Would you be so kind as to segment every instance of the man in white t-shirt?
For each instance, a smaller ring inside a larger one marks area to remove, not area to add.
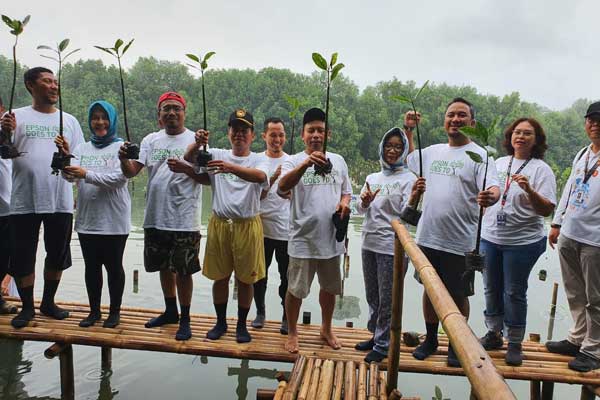
[[[585,130],[591,143],[577,154],[573,163],[571,174],[566,184],[552,223],[548,238],[552,248],[557,242],[563,280],[574,323],[566,340],[546,342],[546,347],[552,352],[576,357],[569,362],[569,368],[581,372],[586,372],[600,368],[600,270],[599,266],[600,254],[600,102],[595,102],[589,106],[585,116]]]
[[[42,222],[44,226],[44,241],[46,252],[44,271],[44,289],[40,309],[41,313],[54,319],[63,319],[69,316],[68,312],[56,306],[54,299],[63,271],[71,266],[70,242],[72,231],[73,205],[73,195],[72,184],[58,176],[51,174],[51,163],[53,154],[57,149],[53,141],[59,132],[60,111],[54,106],[58,101],[58,83],[52,71],[42,67],[36,67],[25,72],[24,79],[25,85],[32,97],[32,106],[23,107],[3,116],[1,126],[4,135],[11,138],[20,155],[12,160],[12,185],[9,224],[10,234],[10,259],[9,274],[15,278],[23,306],[21,311],[10,323],[17,329],[28,325],[35,315],[33,291],[34,287],[36,254],[40,229]],[[71,114],[63,113],[63,135],[74,148],[85,140],[79,123]]]
[[[0,159],[0,238],[4,238],[0,240],[0,281],[2,283],[8,271],[10,254],[9,235],[9,222],[10,200],[11,184],[12,164],[11,160]],[[0,314],[13,314],[17,312],[17,307],[6,302],[3,298],[0,291]],[[1,97],[0,100],[0,115],[4,114],[5,110]],[[0,134],[0,145],[5,145],[4,135]]]
[[[234,272],[238,287],[238,318],[236,326],[236,342],[241,343],[250,342],[252,338],[247,328],[247,316],[253,299],[253,284],[265,277],[265,263],[262,224],[260,218],[260,198],[262,191],[268,189],[268,164],[262,155],[251,152],[251,144],[255,137],[253,115],[244,109],[238,109],[230,114],[228,125],[228,137],[232,150],[210,148],[212,160],[207,163],[209,173],[202,174],[205,183],[212,186],[212,204],[213,212],[209,222],[204,262],[203,274],[213,281],[213,302],[217,317],[216,325],[206,333],[206,337],[211,340],[217,340],[226,333],[228,328],[226,318],[230,278]],[[201,130],[196,135],[197,143],[189,147],[185,158],[190,161],[196,160],[200,145],[207,145],[209,132]]]
[[[427,190],[424,195],[422,215],[417,228],[416,241],[436,271],[463,315],[468,318],[469,314],[469,303],[466,290],[470,283],[466,280],[473,274],[465,274],[465,253],[473,251],[475,247],[479,210],[479,206],[489,207],[497,201],[500,195],[494,161],[490,159],[488,168],[486,190],[481,191],[485,174],[485,164],[472,161],[465,151],[477,152],[485,161],[486,157],[485,151],[460,132],[460,128],[475,125],[474,107],[464,98],[455,98],[448,104],[445,115],[444,128],[448,137],[448,143],[433,145],[422,150],[423,177],[427,180]],[[437,335],[439,320],[425,291],[423,297],[423,309],[427,335],[425,341],[414,350],[413,357],[422,360],[436,352],[438,345]],[[415,173],[419,173],[419,153],[414,148],[412,130],[409,124],[414,125],[414,119],[406,118],[406,133],[411,144],[408,165]],[[448,350],[448,365],[455,367],[461,366],[450,343]]]
[[[279,196],[277,192],[278,180],[281,174],[282,163],[290,157],[283,150],[286,140],[286,134],[283,119],[271,117],[265,120],[262,137],[266,145],[266,151],[262,154],[269,166],[269,174],[270,188],[262,192],[260,212],[264,235],[265,262],[267,270],[265,277],[254,284],[254,298],[257,314],[255,319],[252,323],[252,327],[261,329],[264,325],[265,319],[265,295],[267,290],[268,268],[271,263],[274,253],[278,268],[280,282],[278,291],[283,309],[283,315],[280,330],[280,334],[287,334],[287,320],[285,310],[285,295],[287,291],[287,272],[289,261],[288,253],[289,219],[290,200]]]
[[[288,252],[290,257],[288,269],[288,288],[285,305],[289,328],[288,340],[285,345],[287,351],[294,353],[299,351],[297,321],[302,301],[308,294],[316,272],[320,284],[319,301],[321,307],[322,319],[320,334],[327,344],[334,349],[341,349],[341,343],[332,331],[332,318],[335,305],[336,295],[341,294],[340,255],[344,254],[344,243],[336,240],[336,230],[331,216],[336,213],[342,220],[348,217],[350,212],[349,206],[352,190],[345,160],[339,155],[331,152],[323,153],[323,144],[325,137],[325,113],[316,107],[305,112],[303,119],[302,138],[305,145],[305,150],[288,158],[283,164],[278,194],[286,198],[291,192],[290,229]],[[332,167],[331,172],[323,175],[315,173],[315,166],[324,167],[330,159]]]
[[[127,160],[127,142],[120,148],[119,155],[123,174],[128,178],[136,177],[145,165],[148,171],[148,181],[144,222],[144,265],[147,272],[159,272],[165,303],[165,312],[145,323],[146,328],[151,328],[179,322],[179,328],[174,336],[178,340],[189,340],[192,335],[190,324],[190,309],[193,287],[192,275],[200,270],[199,253],[200,242],[201,188],[200,179],[195,173],[191,164],[183,159],[187,146],[194,142],[194,133],[185,127],[186,100],[176,92],[167,92],[160,96],[157,104],[159,124],[164,128],[146,136],[141,142],[139,160]],[[181,312],[180,317],[177,306],[178,296]]]

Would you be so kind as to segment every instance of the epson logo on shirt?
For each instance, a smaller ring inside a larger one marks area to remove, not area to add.
[[[455,160],[451,161],[445,160],[434,160],[431,165],[430,169],[430,173],[440,175],[444,175],[449,176],[458,175],[458,171],[463,168],[465,164],[463,160]]]
[[[170,158],[175,158],[182,159],[185,153],[185,149],[153,149],[150,156],[150,160],[158,162],[166,160]]]
[[[398,182],[396,182],[392,184],[387,183],[385,184],[370,184],[371,191],[374,192],[379,189],[381,191],[377,194],[380,196],[385,196],[397,193],[401,193],[401,184]]]
[[[100,155],[80,155],[80,166],[88,168],[97,167],[103,167],[108,166],[110,160],[116,161],[116,154],[104,154]]]
[[[302,184],[306,186],[315,185],[332,185],[336,183],[335,177],[339,176],[339,172],[333,169],[331,173],[324,176],[318,175],[315,174],[314,169],[310,168],[312,169],[307,170],[302,177]]]
[[[58,126],[36,125],[24,125],[25,133],[25,137],[32,139],[54,139],[58,134],[59,129]]]

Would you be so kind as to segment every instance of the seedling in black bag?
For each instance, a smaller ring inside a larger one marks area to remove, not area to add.
[[[139,159],[139,155],[140,149],[139,145],[132,142],[128,126],[127,112],[126,101],[125,88],[123,76],[123,71],[121,63],[121,59],[126,52],[130,47],[134,40],[132,38],[123,48],[124,41],[118,38],[112,48],[97,46],[94,47],[111,55],[116,58],[118,62],[123,108],[124,123],[127,141],[126,148],[126,159]]]
[[[81,49],[77,49],[73,50],[63,56],[63,54],[69,45],[70,39],[64,39],[58,44],[56,49],[45,45],[41,45],[36,48],[39,50],[48,50],[54,52],[57,56],[49,56],[43,55],[41,56],[58,62],[58,86],[59,108],[59,131],[58,135],[62,137],[64,132],[63,119],[63,111],[61,85],[61,80],[62,66],[68,57]],[[67,166],[70,166],[70,159],[75,157],[73,155],[64,153],[64,152],[60,150],[53,153],[52,161],[51,163],[52,173],[56,175]]]

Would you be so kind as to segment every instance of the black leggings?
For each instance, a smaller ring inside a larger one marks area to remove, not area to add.
[[[108,280],[110,299],[110,307],[111,311],[119,311],[121,305],[125,282],[125,275],[123,267],[123,255],[128,235],[106,235],[86,234],[80,233],[78,234],[85,264],[85,280],[91,312],[100,312],[101,296],[103,283],[102,264],[106,267]]]
[[[9,261],[10,257],[9,232],[9,216],[0,217],[0,284],[8,272]],[[0,293],[0,298],[2,297]]]
[[[265,277],[254,284],[254,296],[257,309],[264,307],[265,297],[267,286],[268,269],[271,263],[273,255],[274,253],[278,267],[278,271],[280,276],[279,295],[281,299],[281,304],[284,305],[288,285],[287,274],[289,261],[289,257],[287,252],[288,242],[286,241],[270,239],[265,237],[264,242],[266,268],[267,268]],[[265,310],[258,310],[263,312]]]

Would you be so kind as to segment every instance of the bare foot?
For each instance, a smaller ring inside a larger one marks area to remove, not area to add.
[[[335,335],[331,329],[327,330],[323,330],[323,328],[321,328],[320,334],[322,338],[326,341],[329,346],[335,350],[341,349],[342,345],[342,344],[339,340]]]
[[[298,353],[299,349],[298,340],[298,335],[296,334],[289,333],[288,336],[287,340],[284,346],[287,351],[291,353]]]

